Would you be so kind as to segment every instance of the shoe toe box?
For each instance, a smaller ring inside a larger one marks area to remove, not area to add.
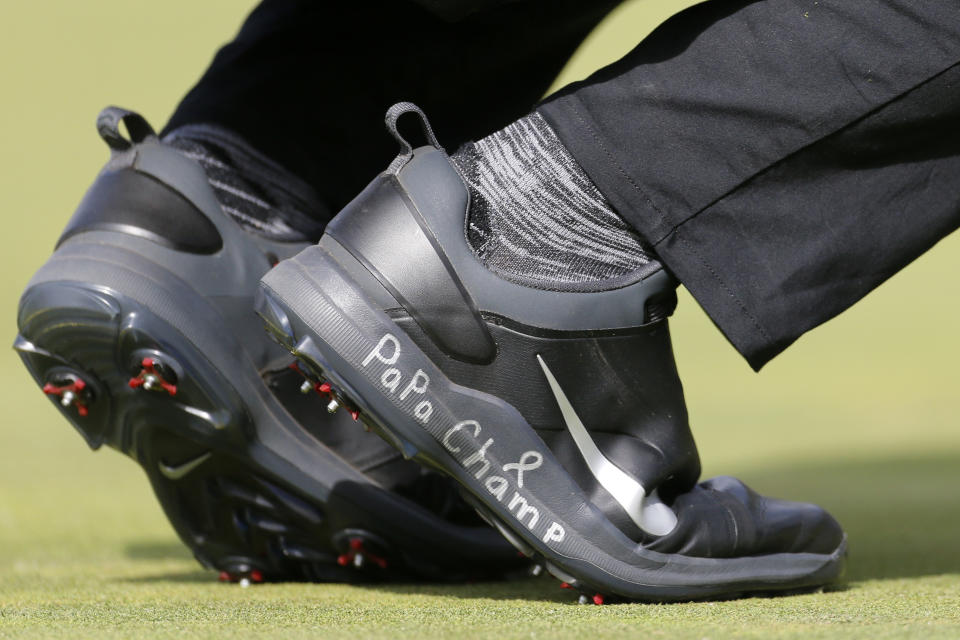
[[[672,505],[678,517],[678,525],[674,531],[648,545],[652,550],[702,557],[729,557],[792,553],[831,554],[841,545],[844,535],[841,526],[827,511],[817,505],[770,498],[759,494],[734,477],[718,477],[702,483],[689,492],[677,497]]]

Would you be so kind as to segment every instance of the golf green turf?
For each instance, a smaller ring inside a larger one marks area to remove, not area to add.
[[[841,317],[811,333],[756,376],[730,347],[685,293],[673,323],[677,355],[707,476],[734,473],[765,493],[818,502],[829,508],[849,531],[850,551],[847,586],[836,592],[694,604],[577,606],[573,595],[548,577],[501,584],[365,586],[286,584],[241,587],[223,584],[193,561],[164,519],[138,466],[112,451],[91,453],[30,380],[11,349],[0,353],[0,637],[219,638],[238,636],[300,637],[655,638],[953,638],[960,637],[960,423],[957,415],[960,350],[960,236],[951,237]],[[45,260],[64,222],[107,153],[92,127],[98,108],[112,101],[140,109],[159,125],[204,67],[217,45],[231,36],[251,2],[60,2],[7,4],[0,11],[0,67],[4,93],[0,114],[0,184],[6,209],[0,339],[14,339],[16,299],[32,272]],[[633,1],[599,31],[570,64],[560,82],[575,79],[629,49],[655,22],[686,3]]]

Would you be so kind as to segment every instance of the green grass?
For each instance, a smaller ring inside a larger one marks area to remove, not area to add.
[[[265,585],[247,589],[222,584],[194,563],[166,523],[137,465],[109,450],[93,455],[34,386],[11,350],[0,352],[0,628],[0,637],[222,638],[231,636],[560,638],[565,637],[763,638],[960,637],[960,420],[957,416],[960,307],[960,237],[951,237],[839,319],[811,333],[759,375],[753,375],[686,295],[674,320],[677,353],[707,474],[736,473],[765,492],[823,503],[842,521],[850,535],[849,585],[842,592],[700,604],[579,606],[549,578],[504,584],[373,586]],[[32,272],[44,261],[61,228],[106,153],[92,129],[98,107],[113,101],[136,106],[159,124],[208,61],[216,44],[229,37],[247,7],[235,2],[62,2],[6,4],[0,11],[0,68],[4,91],[0,124],[0,184],[6,205],[0,337],[13,338],[16,298]],[[667,4],[649,0],[629,5],[618,22],[604,26],[564,72],[565,82],[624,52],[668,10]]]

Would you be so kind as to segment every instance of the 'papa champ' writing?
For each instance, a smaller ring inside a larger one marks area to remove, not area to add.
[[[524,485],[524,474],[540,467],[543,462],[542,454],[534,450],[523,452],[519,461],[502,465],[503,475],[488,474],[491,464],[487,457],[487,452],[495,443],[494,438],[486,438],[483,444],[470,453],[464,451],[464,441],[479,443],[482,427],[477,420],[461,420],[446,430],[440,439],[441,443],[466,470],[473,471],[474,476],[498,502],[506,503],[508,509],[515,518],[532,531],[540,519],[539,509],[534,506],[516,489],[507,501],[511,481],[506,477],[515,471],[517,488],[522,489]],[[364,368],[376,361],[388,367],[380,376],[380,384],[391,394],[399,394],[400,401],[412,397],[413,405],[413,416],[424,424],[428,424],[434,412],[433,404],[426,394],[430,383],[430,377],[419,367],[412,376],[407,376],[396,366],[402,353],[399,339],[387,332],[361,363]],[[541,538],[547,544],[561,542],[565,536],[564,526],[552,521]]]

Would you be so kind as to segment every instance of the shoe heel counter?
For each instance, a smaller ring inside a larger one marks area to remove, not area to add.
[[[469,362],[486,363],[492,360],[496,351],[494,342],[471,297],[424,217],[407,193],[396,175],[387,172],[375,180],[337,215],[325,231],[364,265],[445,353],[457,359]]]
[[[223,239],[214,221],[201,210],[219,210],[211,192],[202,170],[191,161],[160,142],[152,126],[139,113],[109,105],[98,114],[96,125],[98,133],[110,149],[110,159],[86,193],[57,243],[57,248],[72,236],[91,231],[112,231],[147,239],[174,250],[200,254],[214,254],[223,247]]]
[[[82,233],[94,231],[112,231],[144,238],[175,250],[198,254],[214,254],[222,248],[223,240],[217,228],[197,206],[169,185],[148,174],[130,167],[102,171],[84,196],[57,243],[57,248],[70,238]]]

